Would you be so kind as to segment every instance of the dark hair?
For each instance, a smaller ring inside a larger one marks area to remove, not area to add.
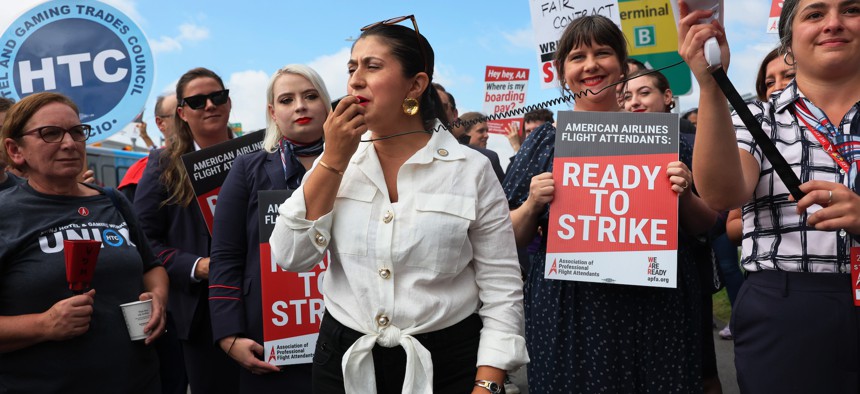
[[[444,86],[438,83],[434,82],[432,85],[437,91],[437,93],[441,92],[446,94],[449,100],[449,104],[452,110],[456,110],[457,109],[456,104],[456,102],[453,95],[444,88]],[[453,119],[449,119],[447,120],[452,122],[455,120]]]
[[[194,199],[193,189],[181,159],[183,154],[193,151],[194,147],[194,140],[189,124],[179,116],[174,108],[174,115],[175,131],[166,148],[161,154],[159,164],[165,169],[160,178],[161,182],[169,193],[168,198],[162,202],[162,206],[170,204],[177,204],[187,207]],[[181,76],[176,85],[176,93],[177,103],[181,103],[188,84],[192,81],[199,78],[211,78],[217,81],[222,90],[225,86],[222,80],[214,71],[201,67],[190,70]],[[230,133],[228,128],[225,133]]]
[[[527,112],[524,116],[523,124],[524,123],[536,121],[547,122],[554,122],[553,113],[549,110],[545,108],[541,108]]]
[[[681,117],[684,119],[689,120],[689,116],[698,113],[698,108],[694,108],[684,113],[685,114]]]
[[[635,66],[640,70],[647,70],[648,68],[645,64],[638,60],[634,58],[628,57],[626,61],[628,65],[628,70],[630,65]]]
[[[599,15],[591,15],[578,18],[570,23],[564,31],[559,41],[554,61],[559,78],[562,91],[566,90],[564,78],[564,64],[567,56],[575,47],[586,46],[591,47],[592,43],[609,46],[614,50],[623,74],[628,74],[628,66],[627,43],[623,33],[616,24],[606,17]]]
[[[434,53],[432,48],[424,36],[407,27],[398,25],[379,24],[363,32],[357,41],[372,36],[378,37],[389,46],[392,54],[401,64],[404,77],[410,78],[424,71],[428,76],[429,82],[419,101],[419,112],[425,128],[430,131],[437,117],[444,125],[449,122],[440,101],[437,90],[433,85]]]
[[[643,69],[632,73],[628,78],[632,79],[642,77],[646,78],[650,78],[654,83],[654,87],[662,94],[671,89],[668,79],[661,72],[647,69]],[[674,108],[675,104],[673,100],[667,107],[666,112],[669,112]]]
[[[782,54],[790,53],[790,49],[793,37],[793,33],[791,29],[791,26],[795,17],[798,4],[799,4],[799,0],[785,0],[782,5],[782,8],[778,25],[779,38],[780,38],[779,52]]]
[[[768,53],[763,60],[759,68],[755,85],[756,91],[757,96],[760,101],[767,101],[767,87],[766,83],[767,65],[773,60],[777,58],[780,54],[781,48],[775,48]]]
[[[483,114],[479,112],[468,112],[459,116],[465,127],[465,132],[468,133],[476,126],[487,122],[487,117]]]
[[[16,102],[12,99],[4,97],[0,97],[0,112],[5,112],[9,110],[15,103]]]

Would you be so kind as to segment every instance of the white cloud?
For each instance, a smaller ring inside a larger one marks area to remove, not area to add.
[[[347,71],[347,62],[349,61],[350,51],[350,47],[344,47],[335,53],[318,57],[307,63],[307,65],[316,71],[323,79],[332,101],[347,94],[347,86],[349,75]]]
[[[191,42],[204,40],[209,37],[209,31],[207,28],[203,27],[190,23],[186,23],[179,26],[180,34],[179,39],[185,41]]]
[[[0,12],[0,27],[4,31],[22,14],[26,11],[45,1],[39,0],[20,0],[18,1],[7,1],[3,3],[3,12]]]
[[[458,74],[454,67],[449,64],[435,64],[434,73],[434,81],[442,85],[454,96],[458,103],[458,108],[459,110],[461,100],[457,97],[458,88],[463,89],[475,83],[475,79],[472,75],[466,74]]]
[[[514,47],[528,49],[533,50],[535,46],[534,41],[534,33],[530,26],[529,28],[527,28],[516,30],[512,32],[501,32],[506,41]]]
[[[230,92],[232,107],[230,118],[231,123],[241,122],[244,132],[261,129],[265,127],[266,102],[265,93],[268,84],[269,76],[266,72],[258,70],[248,70],[237,72],[231,74],[226,84]]]
[[[3,1],[3,11],[0,15],[0,31],[4,31],[16,19],[26,11],[40,4],[48,2],[44,0],[17,0],[15,1]],[[141,23],[143,19],[141,15],[137,10],[136,4],[136,0],[101,0],[119,10],[131,18],[136,23]]]
[[[170,52],[175,51],[181,50],[182,46],[178,40],[170,37],[163,36],[157,39],[149,39],[149,43],[151,48],[153,52],[158,53]]]
[[[161,53],[179,51],[183,48],[183,44],[186,43],[201,41],[209,38],[210,33],[208,28],[191,23],[185,23],[179,26],[179,35],[174,37],[162,36],[157,39],[150,39],[149,42],[154,53]]]
[[[141,24],[145,21],[142,15],[137,11],[136,0],[100,0],[116,8],[125,14],[133,20],[137,24]]]
[[[729,25],[736,27],[752,28],[762,32],[766,30],[767,23],[771,5],[771,1],[728,0],[724,4],[724,21]]]

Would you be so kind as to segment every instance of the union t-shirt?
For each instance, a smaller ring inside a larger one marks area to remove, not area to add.
[[[150,249],[142,232],[130,230],[126,221],[107,196],[72,197],[41,194],[24,182],[0,192],[0,311],[0,315],[7,316],[43,313],[59,301],[73,296],[66,280],[63,241],[77,239],[97,240],[102,242],[91,285],[96,291],[90,328],[85,334],[68,340],[44,342],[0,355],[0,392],[32,392],[95,393],[99,392],[138,393],[157,392],[159,386],[157,357],[153,349],[140,341],[131,342],[119,304],[136,301],[143,290],[143,273],[159,264]],[[127,201],[121,197],[120,202],[128,206]]]

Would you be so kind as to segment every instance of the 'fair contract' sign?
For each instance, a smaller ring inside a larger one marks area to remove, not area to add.
[[[154,74],[154,62],[146,37],[136,24],[126,15],[112,7],[98,1],[80,1],[58,0],[44,3],[30,9],[12,23],[0,38],[0,95],[17,100],[32,94],[45,91],[54,91],[70,97],[79,107],[81,122],[93,126],[89,143],[103,140],[118,131],[141,111],[150,92]]]

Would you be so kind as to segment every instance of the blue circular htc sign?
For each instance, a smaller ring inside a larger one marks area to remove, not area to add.
[[[37,92],[52,91],[69,96],[79,106],[81,122],[93,126],[89,143],[100,141],[117,132],[141,112],[151,89],[154,73],[154,62],[148,43],[143,33],[129,17],[111,6],[95,1],[77,1],[59,0],[40,4],[14,21],[0,38],[0,95],[17,100]]]

